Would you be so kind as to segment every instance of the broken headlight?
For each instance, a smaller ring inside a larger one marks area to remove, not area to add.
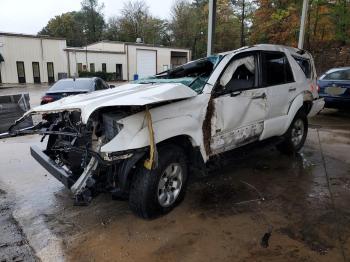
[[[118,123],[118,121],[126,116],[126,113],[122,112],[114,112],[110,113],[105,113],[102,115],[103,125],[104,132],[106,140],[109,141],[111,140],[122,130],[123,126],[122,124]]]

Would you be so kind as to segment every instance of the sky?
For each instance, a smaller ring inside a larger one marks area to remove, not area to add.
[[[0,0],[0,31],[18,33],[35,34],[39,31],[46,25],[50,18],[52,18],[65,12],[74,11],[78,11],[81,6],[80,4],[81,0]],[[144,0],[147,4],[152,14],[160,18],[170,18],[170,9],[175,0]],[[105,8],[103,10],[107,22],[108,17],[119,15],[123,5],[128,0],[99,0],[100,3],[104,3]]]

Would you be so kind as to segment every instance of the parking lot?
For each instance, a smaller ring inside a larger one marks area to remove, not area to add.
[[[135,217],[129,210],[127,202],[112,200],[110,194],[101,194],[87,207],[73,207],[72,195],[30,156],[29,147],[34,144],[41,146],[39,135],[6,139],[0,141],[1,168],[0,183],[0,212],[9,218],[0,220],[2,230],[17,239],[11,242],[4,234],[0,234],[0,258],[28,261],[39,259],[43,261],[61,260],[86,261],[292,261],[350,261],[350,112],[327,109],[311,120],[307,142],[301,153],[292,157],[282,155],[272,147],[256,149],[244,156],[227,158],[214,164],[206,177],[194,177],[188,187],[188,192],[183,203],[166,216],[149,221]],[[0,95],[29,91],[32,105],[37,105],[47,87],[30,87],[0,90]]]

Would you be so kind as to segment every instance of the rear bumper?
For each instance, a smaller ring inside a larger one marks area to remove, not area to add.
[[[31,149],[30,147],[32,157],[38,161],[47,171],[62,183],[68,188],[70,189],[74,182],[70,177],[70,174],[65,170],[61,167],[59,166],[42,151],[39,147],[35,146],[31,146]]]
[[[323,98],[320,98],[315,100],[314,99],[312,107],[308,115],[308,117],[312,117],[319,113],[324,107],[325,106],[325,102]]]

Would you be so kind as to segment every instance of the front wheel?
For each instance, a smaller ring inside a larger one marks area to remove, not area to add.
[[[306,114],[302,111],[299,111],[294,118],[284,137],[284,138],[283,142],[277,145],[277,149],[283,153],[290,154],[292,154],[298,152],[303,146],[305,142],[307,136],[308,130],[308,122]]]
[[[140,165],[134,173],[130,191],[129,201],[129,205],[132,211],[137,215],[143,218],[153,218],[169,212],[184,198],[185,190],[187,182],[187,167],[185,153],[180,147],[173,145],[168,145],[159,148],[159,156],[158,167],[150,171]]]

